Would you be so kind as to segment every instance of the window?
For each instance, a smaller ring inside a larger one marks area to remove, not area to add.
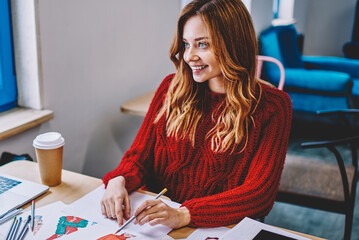
[[[273,0],[273,19],[277,19],[279,16],[279,10],[280,0]]]
[[[17,90],[15,73],[14,66],[13,49],[12,44],[11,29],[11,25],[9,0],[0,0],[0,112],[16,107],[17,103]]]

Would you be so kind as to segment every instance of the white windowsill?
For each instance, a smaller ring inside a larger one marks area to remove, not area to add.
[[[5,112],[0,113],[0,140],[2,140],[9,137],[22,132],[26,130],[41,124],[52,119],[54,115],[52,110],[39,110],[24,108],[16,108]]]
[[[15,108],[5,112],[0,113],[0,141],[39,125],[53,118],[54,114],[52,110],[39,110],[43,108],[42,94],[41,61],[38,53],[40,50],[39,43],[37,40],[37,27],[38,21],[36,11],[36,0],[11,0],[11,9],[15,59],[17,84],[18,98],[18,103],[21,107]]]

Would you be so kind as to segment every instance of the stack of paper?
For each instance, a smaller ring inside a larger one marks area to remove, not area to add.
[[[34,231],[28,231],[24,239],[29,240],[35,239],[50,240],[61,238],[61,240],[72,239],[116,240],[122,239],[151,240],[162,240],[173,239],[166,235],[173,229],[162,225],[151,226],[148,224],[141,226],[131,223],[123,230],[115,235],[114,233],[120,228],[116,220],[106,218],[101,212],[100,202],[105,190],[103,185],[96,189],[70,205],[67,205],[59,201],[40,208],[36,208],[35,215],[35,226]],[[136,192],[130,194],[131,209],[134,210],[139,204],[148,199],[153,199],[153,196]],[[0,239],[4,239],[12,223],[12,220],[0,225]],[[172,207],[179,207],[181,204],[161,199]],[[17,215],[26,221],[29,212]]]
[[[289,232],[254,220],[249,218],[245,218],[233,228],[221,236],[220,240],[237,240],[239,236],[241,240],[266,240],[270,239],[283,240],[311,240],[309,239]]]
[[[101,213],[100,202],[105,191],[103,185],[71,204],[67,205],[59,201],[40,208],[36,208],[35,217],[35,224],[34,231],[29,231],[24,239],[29,240],[35,239],[50,240],[61,238],[60,240],[73,239],[115,240],[129,239],[140,240],[168,240],[172,238],[167,235],[172,229],[162,225],[151,226],[148,224],[141,226],[131,223],[119,233],[114,234],[119,228],[117,221],[106,217]],[[231,229],[225,227],[211,228],[201,228],[194,231],[186,240],[207,240],[211,239],[224,240],[265,240],[269,239],[284,240],[309,240],[309,239],[286,231],[281,229],[264,224],[246,217],[241,222]],[[131,209],[133,210],[145,200],[155,198],[149,195],[135,192],[130,195]],[[0,225],[0,240],[4,239],[12,223],[9,221]],[[162,199],[166,204],[177,209],[181,204]],[[18,216],[25,220],[29,214],[29,211]]]
[[[289,232],[254,220],[250,218],[244,218],[241,222],[231,229],[223,227],[213,228],[201,228],[194,231],[186,240],[239,240],[237,239],[246,240],[307,240],[311,240],[309,239]]]

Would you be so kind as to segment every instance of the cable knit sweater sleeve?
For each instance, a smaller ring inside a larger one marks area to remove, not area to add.
[[[157,90],[144,120],[138,133],[130,149],[124,155],[118,167],[104,176],[103,181],[107,188],[108,181],[117,176],[123,176],[126,181],[126,189],[131,192],[145,185],[153,165],[153,150],[156,138],[155,129],[153,122],[162,105],[171,80],[175,74],[171,74],[165,78]]]
[[[263,99],[266,103],[256,111],[261,112],[258,122],[264,121],[258,134],[253,134],[249,136],[248,148],[256,149],[250,162],[247,176],[241,185],[220,193],[186,201],[182,205],[189,209],[191,216],[190,226],[195,227],[207,227],[227,225],[237,223],[243,218],[248,216],[254,218],[262,217],[268,214],[274,203],[279,184],[287,149],[291,123],[291,102],[289,96],[285,93],[276,89],[270,89],[269,87],[263,86],[266,93]],[[251,146],[251,142],[259,142],[258,146]],[[240,159],[236,161],[246,161]]]

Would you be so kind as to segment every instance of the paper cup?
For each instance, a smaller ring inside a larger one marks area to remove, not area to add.
[[[38,164],[42,183],[51,187],[61,184],[62,163],[63,159],[63,148],[65,141],[61,134],[57,132],[49,132],[42,134],[38,135],[33,141],[33,145],[35,149]]]

